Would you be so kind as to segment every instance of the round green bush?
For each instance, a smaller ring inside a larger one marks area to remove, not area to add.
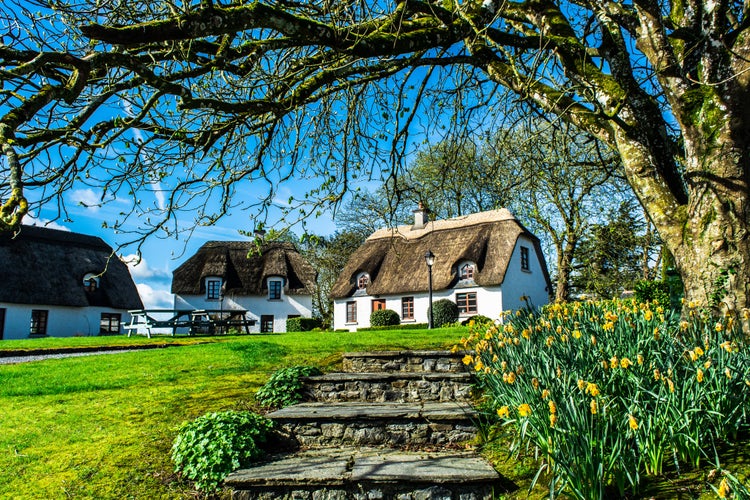
[[[433,325],[436,327],[440,327],[456,323],[458,320],[459,314],[458,307],[455,303],[448,299],[442,299],[432,303],[433,311]]]
[[[400,318],[397,312],[389,309],[384,309],[382,310],[377,310],[372,312],[370,318],[370,325],[374,327],[400,325]]]
[[[256,399],[261,405],[271,407],[283,407],[295,404],[301,401],[303,384],[301,380],[302,377],[319,375],[323,374],[318,368],[311,366],[291,366],[293,367],[283,368],[273,373],[269,379],[256,393]]]
[[[670,293],[669,286],[666,282],[662,281],[640,280],[635,285],[635,297],[638,302],[643,303],[656,301],[659,304],[663,306],[670,306]]]
[[[204,415],[182,425],[172,446],[171,457],[175,464],[175,471],[194,482],[197,488],[206,492],[215,492],[228,474],[240,468],[248,466],[265,453],[258,445],[264,442],[273,425],[271,420],[250,412],[223,411]]]
[[[493,324],[493,320],[487,316],[481,315],[474,315],[461,322],[461,326],[467,326],[473,321],[474,325],[489,325]]]

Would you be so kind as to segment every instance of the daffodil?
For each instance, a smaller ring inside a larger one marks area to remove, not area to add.
[[[552,414],[554,414],[558,411],[557,410],[555,402],[550,400],[548,403],[549,408],[549,412]]]
[[[596,415],[598,411],[598,405],[595,399],[592,399],[590,403],[590,413]]]
[[[702,369],[698,369],[696,374],[696,378],[699,383],[702,383],[704,379],[704,373]]]
[[[642,354],[638,354],[637,357],[637,362],[639,365],[643,365],[644,361],[644,358]]]
[[[586,387],[586,392],[592,396],[593,397],[597,397],[600,393],[600,392],[596,384],[594,383],[588,383]]]
[[[471,355],[467,354],[462,358],[462,362],[467,366],[473,363],[473,358]]]
[[[549,417],[550,424],[550,428],[555,428],[557,420],[557,415],[553,414],[550,414]]]
[[[542,399],[545,400],[549,397],[550,393],[551,392],[547,389],[544,389],[542,392]]]
[[[721,482],[720,483],[717,493],[720,499],[721,498],[728,498],[729,493],[731,492],[731,488],[730,488],[726,478],[723,478]]]
[[[507,418],[509,415],[509,407],[507,406],[503,406],[497,409],[497,415],[501,418]]]
[[[524,404],[519,405],[518,410],[519,415],[522,417],[528,417],[531,413],[531,408],[528,404],[524,403]]]
[[[622,369],[626,369],[632,365],[633,363],[627,357],[623,357],[620,361],[620,366]]]
[[[637,421],[633,415],[629,415],[629,425],[632,430],[637,430],[639,426],[638,422]]]

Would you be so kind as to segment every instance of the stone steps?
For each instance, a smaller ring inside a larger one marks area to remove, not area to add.
[[[466,370],[461,360],[467,353],[461,351],[454,353],[450,351],[423,351],[394,351],[356,352],[344,353],[342,359],[343,371],[353,373],[382,373],[413,372],[426,373],[431,372],[454,373],[461,373]]]
[[[233,473],[225,480],[225,484],[233,489],[233,499],[238,500],[258,499],[263,500],[293,500],[397,499],[402,500],[431,499],[445,499],[468,500],[491,499],[498,486],[498,475],[486,462],[471,454],[463,453],[409,453],[378,449],[347,449],[343,450],[309,451],[270,460],[255,467]]]
[[[233,489],[233,499],[351,500],[389,499],[400,500],[488,500],[508,488],[488,463],[470,451],[456,452],[476,437],[475,411],[468,402],[471,390],[471,378],[461,360],[466,353],[451,353],[447,351],[387,351],[370,353],[347,353],[342,357],[345,372],[304,379],[307,402],[285,408],[265,415],[276,422],[280,437],[279,446],[290,446],[298,452],[280,455],[254,467],[234,472],[225,481],[225,485]]]
[[[304,401],[339,402],[347,401],[406,402],[467,401],[471,398],[472,380],[469,373],[439,372],[430,372],[424,373],[412,372],[390,373],[335,373],[305,378]]]
[[[300,446],[309,447],[371,446],[414,447],[437,445],[453,445],[473,439],[477,430],[474,424],[475,412],[470,405],[457,403],[370,403],[362,402],[334,403],[316,402],[294,405],[266,415],[288,434],[294,437]]]

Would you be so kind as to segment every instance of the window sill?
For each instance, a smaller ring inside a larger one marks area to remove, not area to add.
[[[416,323],[416,320],[413,318],[406,318],[401,320],[401,323]]]
[[[274,299],[272,298],[268,298],[267,301],[270,302],[283,302],[283,299],[281,298]]]
[[[533,274],[531,270],[529,269],[521,269],[522,272],[529,274]]]
[[[350,323],[345,323],[345,326],[351,326],[358,325],[358,322],[348,322]]]

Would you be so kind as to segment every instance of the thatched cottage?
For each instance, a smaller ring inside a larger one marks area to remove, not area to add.
[[[415,213],[415,225],[375,231],[351,257],[333,287],[334,311],[334,328],[352,330],[370,326],[370,314],[376,309],[392,309],[399,313],[402,322],[426,323],[428,319],[428,268],[425,257],[429,251],[435,256],[432,267],[433,301],[448,299],[457,303],[461,320],[478,314],[497,319],[503,311],[522,307],[528,304],[537,306],[548,303],[551,283],[539,242],[507,209],[494,210],[446,220],[427,221],[427,211],[421,207]]]
[[[14,339],[47,336],[62,336],[113,334],[120,333],[121,322],[129,320],[128,310],[141,309],[143,305],[127,266],[114,255],[113,249],[98,237],[34,226],[22,226],[17,235],[0,234],[0,339]]]
[[[312,317],[312,297],[317,273],[291,243],[271,242],[262,244],[259,252],[254,241],[210,241],[201,246],[197,252],[173,271],[172,292],[175,296],[174,308],[178,310],[191,309],[219,310],[223,311],[244,310],[246,319],[255,321],[252,332],[286,332],[286,320],[290,317]]]

